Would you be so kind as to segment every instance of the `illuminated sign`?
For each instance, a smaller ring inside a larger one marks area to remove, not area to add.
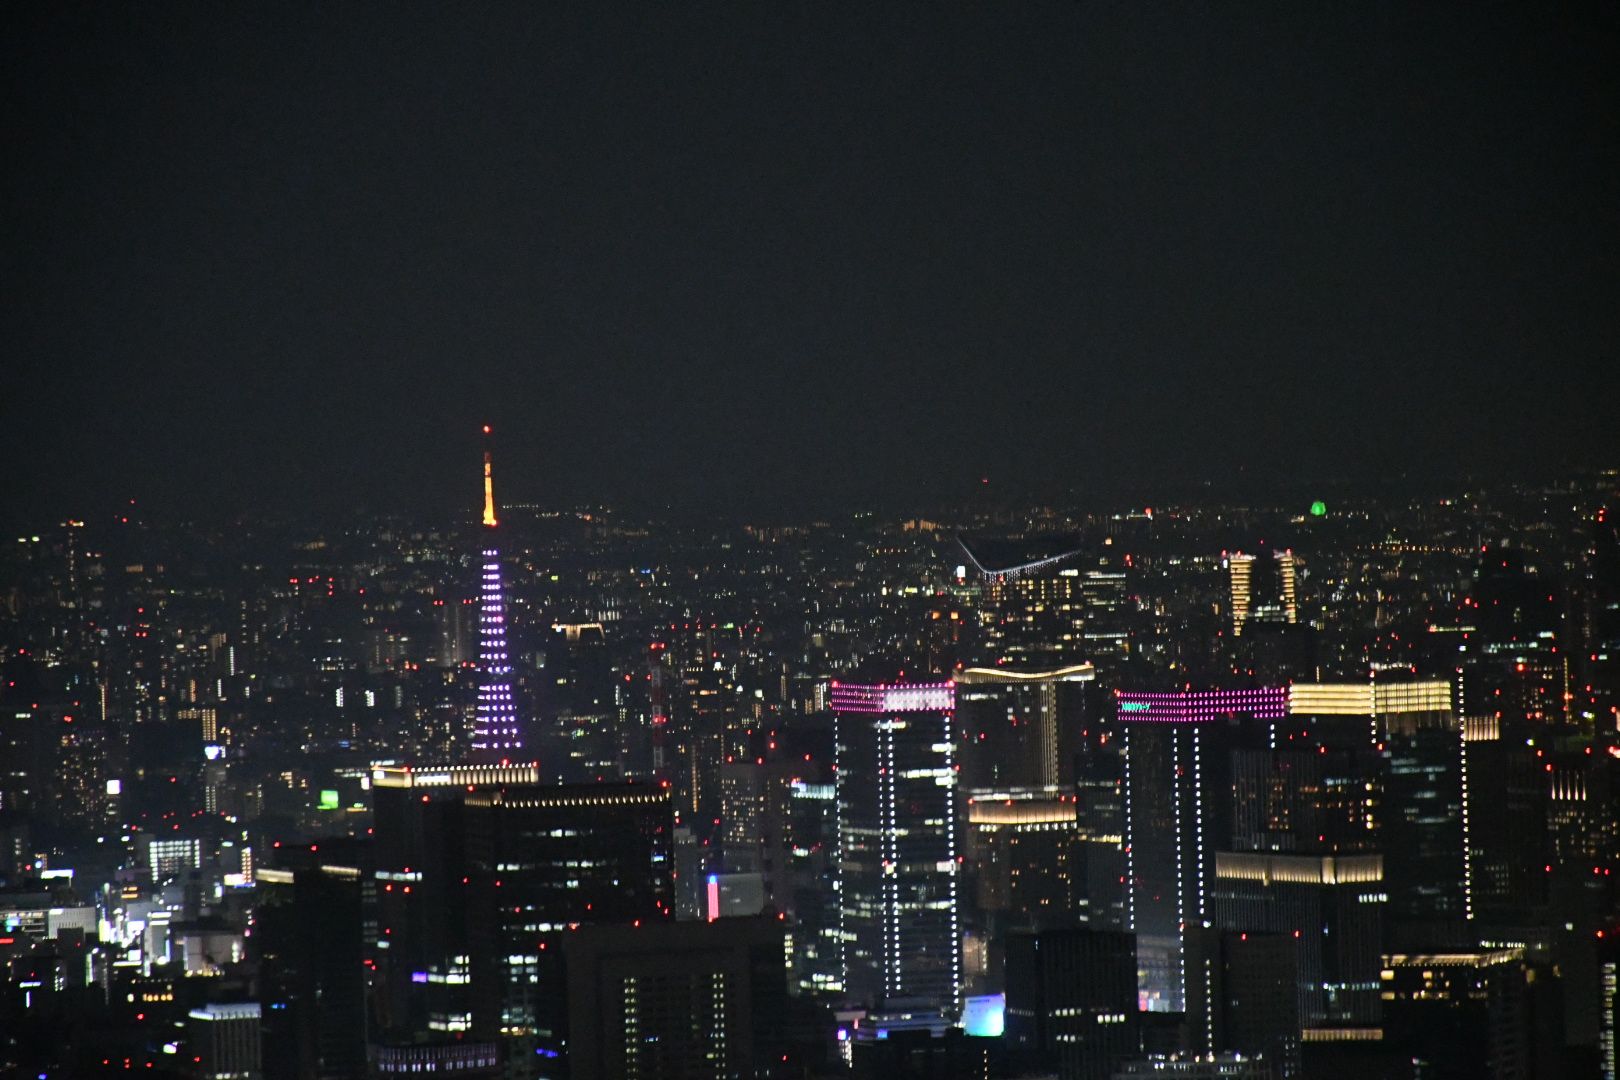
[[[319,792],[318,808],[323,811],[334,811],[340,808],[339,794],[336,790],[324,789]]]
[[[962,1026],[968,1036],[983,1037],[1001,1037],[1004,1031],[1005,994],[967,997],[962,1017]]]

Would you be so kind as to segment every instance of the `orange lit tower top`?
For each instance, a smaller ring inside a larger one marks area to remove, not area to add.
[[[483,470],[484,502],[482,524],[486,527],[494,527],[498,524],[495,509],[493,490],[492,463],[492,453],[486,448],[483,457]],[[486,437],[491,434],[491,426],[486,424],[482,430]]]

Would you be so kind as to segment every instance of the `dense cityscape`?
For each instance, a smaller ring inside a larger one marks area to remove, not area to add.
[[[1620,17],[1620,5],[1133,3],[671,3],[129,4],[4,4],[0,15],[0,1080],[1620,1080]]]
[[[612,510],[501,503],[498,461],[484,450],[482,514],[469,454],[467,514],[456,520],[239,521],[214,526],[148,516],[136,502],[6,539],[0,600],[0,960],[0,1061],[13,1075],[249,1078],[394,1076],[1551,1077],[1615,1075],[1620,923],[1620,542],[1615,471],[1537,484],[1475,483],[1398,504],[1350,499],[1094,509],[1006,505],[983,493],[925,514],[689,525]]]

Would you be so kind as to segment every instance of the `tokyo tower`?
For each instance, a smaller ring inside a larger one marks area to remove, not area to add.
[[[493,490],[492,457],[487,448],[483,456],[484,499],[481,549],[480,674],[472,748],[474,761],[481,763],[501,763],[520,758],[524,748],[512,688],[512,674],[507,641],[507,620],[499,550],[496,540],[497,520]],[[486,424],[482,430],[487,437],[491,428]]]

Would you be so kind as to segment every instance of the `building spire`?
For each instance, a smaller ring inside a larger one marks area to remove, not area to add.
[[[493,490],[492,465],[492,454],[486,447],[483,457],[483,468],[484,502],[482,524],[486,527],[495,527],[497,523]],[[491,426],[486,424],[483,428],[483,432],[486,437],[491,434]]]

